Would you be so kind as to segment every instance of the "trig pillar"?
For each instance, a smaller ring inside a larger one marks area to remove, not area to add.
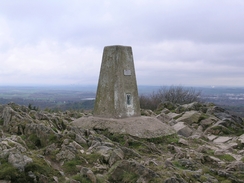
[[[122,118],[136,116],[140,116],[140,108],[136,78],[132,50],[132,48],[128,46],[122,46],[117,45],[113,46],[108,46],[104,48],[100,73],[95,102],[94,111],[94,116],[100,117],[111,118]]]

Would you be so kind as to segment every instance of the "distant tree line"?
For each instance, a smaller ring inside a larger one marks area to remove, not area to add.
[[[141,95],[140,98],[140,107],[143,109],[147,109],[156,110],[160,103],[170,102],[174,104],[186,104],[199,101],[202,99],[200,98],[201,92],[199,91],[197,91],[193,88],[184,87],[180,86],[173,86],[169,87],[163,87],[149,95]]]
[[[86,110],[90,110],[94,108],[94,104],[95,100],[86,100],[82,101],[76,102],[71,102],[60,105],[54,108],[55,110],[59,110],[63,111],[68,110],[82,110],[80,109]]]

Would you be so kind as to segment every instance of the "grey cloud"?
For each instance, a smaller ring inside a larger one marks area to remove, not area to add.
[[[5,69],[0,68],[0,84],[8,82],[10,83],[25,81],[31,83],[35,81],[42,83],[48,82],[55,83],[89,83],[96,84],[104,46],[118,44],[132,46],[133,50],[138,83],[159,85],[166,84],[207,84],[211,85],[218,84],[227,84],[244,85],[240,78],[244,77],[243,69],[244,49],[244,10],[244,2],[239,0],[230,1],[226,0],[202,0],[198,1],[192,0],[180,1],[174,0],[156,1],[142,0],[128,1],[113,0],[90,1],[86,0],[56,1],[45,1],[14,0],[1,2],[0,11],[0,22],[2,26],[0,33],[0,54],[1,64]],[[19,81],[18,78],[24,78]]]

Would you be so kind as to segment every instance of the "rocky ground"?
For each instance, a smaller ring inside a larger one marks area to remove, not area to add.
[[[74,111],[53,113],[32,110],[24,106],[13,104],[0,105],[0,183],[40,182],[45,183],[55,182],[76,183],[82,182],[103,183],[119,183],[145,183],[149,182],[156,183],[186,183],[190,182],[197,183],[235,183],[244,182],[244,120],[212,104],[193,103],[186,105],[174,105],[170,103],[162,104],[155,113],[149,110],[142,110],[143,115],[155,117],[175,130],[175,133],[155,138],[140,138],[132,134],[120,133],[114,133],[105,129],[85,129],[73,124],[74,119],[92,115]]]

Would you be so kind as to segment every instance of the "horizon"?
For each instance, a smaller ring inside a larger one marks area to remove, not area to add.
[[[97,89],[97,86],[99,85],[91,85],[93,84],[85,85],[75,85],[71,84],[73,85],[0,85],[0,88],[5,87],[9,87],[30,88],[64,88],[64,87],[69,88],[77,88],[81,87],[86,88],[93,88]],[[244,88],[244,86],[239,86],[219,85],[215,86],[207,85],[197,85],[193,86],[187,85],[137,85],[138,88],[145,87],[159,88],[164,87],[175,87],[192,88],[213,88],[211,89],[218,88]]]

